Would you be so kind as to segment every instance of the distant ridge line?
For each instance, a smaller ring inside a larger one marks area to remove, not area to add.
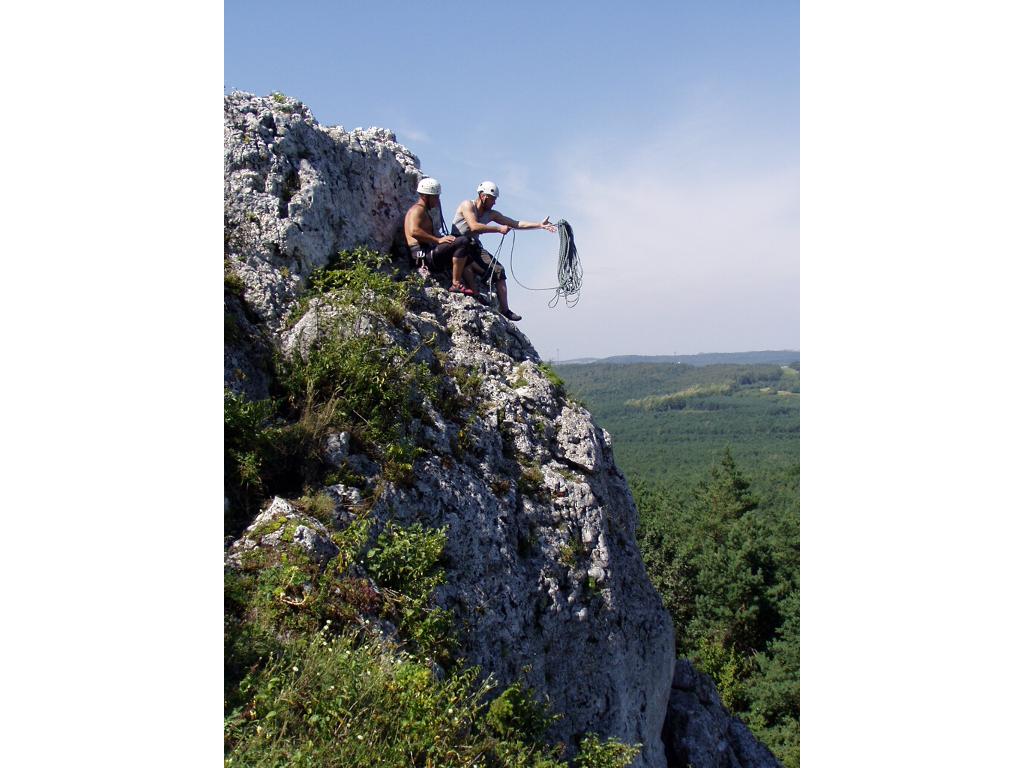
[[[548,361],[558,365],[582,365],[599,363],[610,364],[665,363],[687,364],[697,366],[720,364],[783,364],[800,361],[800,354],[798,350],[767,350],[758,351],[727,353],[703,353],[687,355],[656,355],[652,356],[636,355],[621,355],[602,358],[581,358],[559,361]]]

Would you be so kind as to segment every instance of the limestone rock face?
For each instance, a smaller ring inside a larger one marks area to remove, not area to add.
[[[635,541],[636,509],[623,476],[615,465],[608,437],[595,428],[588,413],[568,400],[541,370],[536,353],[516,327],[491,310],[439,288],[427,288],[422,302],[437,309],[438,316],[419,315],[421,323],[432,326],[439,319],[454,330],[447,353],[451,361],[485,373],[477,418],[461,437],[458,425],[441,420],[424,428],[434,432],[434,454],[417,463],[413,487],[388,489],[373,511],[381,517],[448,527],[448,583],[438,591],[439,603],[455,612],[456,624],[464,628],[461,653],[506,685],[519,678],[550,700],[554,710],[565,714],[552,733],[571,747],[575,738],[590,731],[645,745],[642,765],[664,766],[660,732],[669,695],[674,646],[671,622],[646,575]]]
[[[229,261],[245,285],[245,300],[275,331],[281,323],[282,309],[296,295],[304,277],[342,250],[362,244],[386,252],[406,207],[415,201],[415,187],[419,178],[418,159],[385,128],[346,131],[341,127],[321,127],[301,102],[278,94],[263,98],[237,91],[224,98],[225,247]]]
[[[668,716],[665,723],[664,738],[669,768],[780,768],[780,764],[766,747],[757,741],[743,724],[723,707],[711,679],[698,671],[688,661],[680,660],[676,663]]]
[[[374,334],[401,359],[416,359],[446,373],[450,386],[461,386],[455,370],[470,370],[479,378],[469,411],[454,418],[426,398],[409,430],[427,453],[415,462],[412,483],[392,483],[375,462],[349,445],[347,434],[329,435],[322,447],[325,462],[345,469],[347,482],[320,489],[334,499],[333,524],[341,529],[368,505],[378,533],[387,521],[447,527],[446,582],[435,594],[438,604],[453,611],[460,638],[459,654],[505,685],[520,679],[564,715],[549,735],[564,742],[571,757],[580,737],[589,732],[645,745],[637,766],[666,767],[664,736],[671,752],[699,765],[772,765],[742,761],[760,747],[739,723],[718,727],[725,713],[714,695],[680,697],[667,724],[675,665],[672,621],[646,575],[635,538],[637,511],[625,479],[614,462],[610,436],[595,425],[588,411],[568,399],[522,331],[491,308],[431,283],[411,282],[408,308],[400,321],[311,301],[303,316],[283,322],[305,274],[326,263],[335,250],[362,244],[385,251],[405,205],[413,202],[418,161],[386,131],[352,132],[318,126],[304,106],[289,99],[233,94],[225,98],[225,216],[232,221],[228,255],[245,285],[244,298],[281,352],[303,354],[320,333]],[[254,547],[275,546],[274,533],[318,559],[331,555],[326,527],[277,498],[229,552],[229,565]],[[739,763],[700,762],[703,755],[716,755],[724,738]]]

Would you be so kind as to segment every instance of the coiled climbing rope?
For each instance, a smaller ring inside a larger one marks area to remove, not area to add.
[[[567,221],[560,219],[557,224],[560,240],[558,271],[559,287],[549,306],[556,306],[560,297],[565,299],[566,306],[572,308],[578,303],[582,286],[582,270],[574,240],[573,230]]]
[[[567,307],[572,308],[579,302],[582,285],[582,268],[574,240],[572,226],[562,218],[556,224],[560,240],[558,266],[558,285],[545,288],[532,288],[519,281],[514,272],[513,256],[515,245],[515,229],[512,230],[512,244],[509,256],[509,265],[511,273],[517,284],[526,290],[537,291],[555,290],[555,294],[547,305],[553,309],[563,297]],[[504,241],[504,234],[494,255],[494,262],[499,257]]]

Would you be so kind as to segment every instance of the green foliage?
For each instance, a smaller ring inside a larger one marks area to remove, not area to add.
[[[446,540],[446,528],[429,530],[417,523],[404,528],[389,522],[379,536],[375,545],[366,552],[364,563],[376,582],[392,592],[386,592],[398,622],[399,628],[427,653],[445,661],[449,656],[452,644],[450,639],[451,613],[430,605],[430,597],[433,590],[445,582],[441,561]]]
[[[287,765],[292,766],[498,766],[526,768],[569,768],[560,758],[561,746],[547,743],[544,733],[557,717],[516,682],[487,704],[494,682],[479,679],[478,671],[455,664],[442,676],[435,675],[430,658],[438,658],[434,649],[420,639],[430,631],[451,634],[441,611],[423,609],[432,590],[445,581],[440,567],[446,532],[387,523],[372,547],[366,548],[371,521],[364,517],[332,536],[342,552],[322,569],[298,551],[268,550],[225,576],[225,764],[231,766]],[[386,615],[397,609],[421,612],[417,622],[399,620],[401,646],[355,630],[367,615]],[[588,735],[576,765],[623,766],[626,752],[615,739],[606,743]],[[295,523],[282,517],[267,522],[263,532],[287,531]],[[353,575],[347,565],[360,560],[379,585]],[[304,503],[317,506],[316,496]]]
[[[475,401],[479,397],[483,382],[483,376],[478,372],[462,364],[453,367],[451,374],[457,386],[464,403],[468,405]]]
[[[305,297],[309,299],[316,297],[337,305],[353,305],[362,309],[378,313],[396,325],[403,321],[409,296],[409,286],[407,282],[395,279],[395,271],[387,266],[390,260],[387,255],[362,247],[358,247],[352,250],[342,251],[325,267],[314,271],[310,276]]]
[[[331,495],[325,492],[321,492],[314,495],[305,495],[296,501],[295,506],[307,514],[315,518],[325,525],[330,525],[332,521],[332,516],[335,509],[335,503]]]
[[[569,542],[559,547],[559,562],[563,565],[570,568],[575,566],[584,552],[581,539],[576,535],[572,535]]]
[[[244,293],[244,283],[231,264],[227,259],[224,259],[224,289],[226,293],[241,297]]]
[[[641,513],[640,545],[650,578],[662,595],[676,625],[678,653],[691,657],[715,682],[724,704],[748,725],[791,768],[799,763],[788,762],[798,753],[799,702],[798,559],[791,520],[786,515],[774,519],[764,514],[729,451],[685,499],[649,489],[643,482],[636,485],[634,495]]]
[[[711,639],[705,636],[699,636],[693,649],[693,657],[698,668],[713,678],[722,702],[729,710],[735,712],[745,709],[747,705],[746,688],[743,681],[750,673],[751,659],[743,656],[733,647],[728,647],[720,640]]]
[[[604,742],[595,734],[591,733],[586,735],[581,743],[579,751],[574,762],[575,768],[627,768],[642,751],[642,744],[625,744],[617,739],[610,739]]]
[[[253,551],[240,570],[230,570],[234,610],[226,610],[235,620],[255,626],[266,634],[279,634],[297,630],[305,632],[314,631],[326,621],[344,622],[355,619],[355,613],[338,590],[340,583],[351,578],[347,570],[367,544],[368,522],[360,518],[332,537],[340,553],[323,567],[311,560],[306,552],[297,546]],[[266,523],[252,534],[256,538],[281,530],[283,542],[292,541],[297,523],[281,516]],[[367,602],[364,595],[359,601]]]
[[[252,509],[265,492],[264,467],[271,459],[274,451],[274,430],[268,425],[276,405],[270,400],[253,402],[244,397],[225,390],[224,397],[225,487],[230,506],[225,518],[225,529],[231,531],[236,530],[251,517]]]
[[[439,680],[426,664],[379,640],[321,632],[279,650],[268,663],[247,675],[239,686],[240,703],[225,720],[225,766],[302,766],[308,768],[406,768],[413,765],[438,768],[467,768],[484,765],[529,768],[569,768],[558,756],[558,748],[545,745],[538,734],[547,716],[516,684],[487,706],[484,702],[494,683],[480,680],[476,669],[456,669]],[[640,749],[587,734],[574,765],[589,768],[624,768]]]
[[[518,480],[518,488],[521,493],[542,501],[547,497],[547,490],[544,481],[543,472],[538,464],[531,464],[521,468]]]
[[[447,363],[445,366],[450,375],[453,386],[445,388],[440,394],[438,405],[443,415],[449,419],[465,422],[462,412],[472,406],[479,398],[483,382],[483,376],[478,372],[465,365]]]
[[[564,394],[565,390],[565,382],[558,374],[550,364],[544,362],[538,363],[538,369],[553,386],[558,394]]]
[[[654,395],[639,399],[626,400],[625,405],[630,408],[636,408],[646,411],[676,410],[685,407],[687,403],[699,398],[706,398],[713,395],[730,395],[735,389],[735,384],[728,382],[716,384],[693,385],[681,391],[667,395]]]
[[[690,365],[638,363],[618,365],[600,364],[559,366],[571,394],[585,396],[597,421],[613,435],[617,461],[627,474],[639,512],[638,538],[648,574],[674,619],[679,654],[689,656],[714,678],[724,700],[788,768],[799,766],[799,364]]]
[[[486,722],[493,732],[500,737],[522,741],[535,745],[543,745],[545,732],[559,718],[551,714],[549,705],[538,701],[520,683],[515,682],[489,704],[486,716]]]
[[[372,576],[381,584],[397,591],[404,592],[414,599],[426,598],[432,590],[444,582],[444,574],[440,564],[446,540],[446,528],[430,530],[417,523],[405,528],[389,522],[379,536],[375,545],[366,554],[367,567]]]
[[[332,331],[321,335],[312,343],[304,356],[297,352],[280,366],[279,379],[292,412],[304,412],[336,427],[347,429],[385,464],[385,479],[403,483],[411,480],[412,464],[418,453],[407,432],[407,425],[419,412],[423,399],[436,397],[440,382],[423,362],[414,362],[412,356],[375,334],[347,335],[339,322]],[[368,296],[371,303],[382,295],[367,288],[368,294],[360,289],[359,296]],[[338,278],[342,284],[350,278]]]
[[[406,485],[413,479],[413,462],[424,452],[415,445],[407,427],[420,412],[423,399],[435,399],[445,381],[384,336],[373,332],[351,334],[343,319],[349,316],[381,316],[392,322],[403,321],[409,287],[382,268],[387,257],[364,248],[339,253],[330,266],[313,274],[303,306],[308,308],[310,297],[335,306],[343,316],[314,341],[304,356],[297,351],[290,358],[277,360],[273,388],[275,399],[253,404],[241,396],[225,393],[225,487],[230,506],[225,519],[225,533],[236,535],[255,512],[262,500],[272,494],[296,496],[306,487],[324,483],[329,479],[320,457],[321,440],[332,430],[349,430],[359,447],[383,463],[383,480]],[[480,376],[460,369],[453,375],[471,397],[480,389]],[[344,469],[331,471],[332,475],[346,477]]]
[[[348,633],[334,637],[321,633],[274,658],[266,666],[245,679],[239,687],[246,701],[227,718],[225,728],[226,766],[306,766],[320,768],[358,766],[471,766],[494,749],[495,741],[472,727],[479,715],[486,687],[477,686],[475,671],[454,672],[439,682],[428,666],[379,641],[359,640]]]
[[[387,266],[390,257],[362,246],[350,250],[339,252],[328,265],[313,272],[307,281],[306,290],[292,309],[285,324],[292,325],[306,313],[315,298],[321,303],[347,309],[354,307],[379,314],[395,324],[402,323],[409,294],[409,282],[396,280],[396,271]]]
[[[284,421],[282,414],[292,412],[285,402],[274,400],[252,401],[226,390],[224,394],[225,490],[229,505],[225,518],[225,534],[236,535],[254,515],[265,498],[275,494],[289,496],[300,493],[303,487],[317,479],[323,470],[319,454],[319,446],[327,431],[343,424],[337,403],[331,400],[322,405],[305,402],[293,422]]]
[[[436,396],[438,383],[425,364],[414,362],[399,349],[382,345],[382,340],[374,335],[345,336],[339,327],[336,332],[323,335],[313,342],[304,358],[298,352],[281,368],[280,379],[288,402],[295,411],[331,411],[329,423],[348,429],[365,444],[375,447],[379,457],[409,464],[416,453],[406,434],[406,426],[419,411],[422,399]]]
[[[639,477],[652,486],[674,493],[687,494],[727,446],[746,471],[757,495],[765,499],[799,461],[799,396],[760,391],[766,385],[786,391],[785,370],[778,365],[714,365],[699,367],[675,364],[597,364],[560,366],[556,369],[566,382],[568,393],[577,399],[585,399],[597,422],[613,435],[616,460],[632,483]],[[694,387],[704,388],[705,395],[682,398],[681,407],[667,410],[645,410],[627,405],[627,401],[666,398]],[[797,493],[777,500],[786,507],[797,507]],[[721,394],[708,394],[716,387],[731,391]]]
[[[751,677],[748,694],[750,699],[749,721],[753,730],[788,768],[799,766],[799,720],[800,704],[799,667],[799,601],[797,593],[790,593],[782,602],[781,610],[784,618],[781,630],[765,651],[756,655],[758,673]]]

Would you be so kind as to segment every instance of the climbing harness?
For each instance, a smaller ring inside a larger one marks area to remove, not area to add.
[[[418,273],[425,279],[429,277],[429,270],[426,255],[421,255],[414,258]],[[440,198],[437,207],[440,222],[439,228],[443,236],[450,235],[441,209]],[[432,226],[434,221],[430,208],[425,205],[427,216],[431,219]],[[425,181],[433,181],[431,178]],[[431,246],[431,253],[434,247]],[[420,205],[420,202],[415,205]],[[432,256],[430,260],[432,262]]]
[[[555,290],[555,294],[547,305],[552,308],[556,307],[560,298],[564,298],[567,307],[572,308],[579,302],[582,285],[582,270],[571,225],[562,218],[556,223],[560,239],[558,270],[558,285],[546,288],[532,288],[519,281],[514,272],[513,258],[515,245],[515,229],[512,230],[512,243],[509,256],[510,271],[517,284],[526,290],[537,291]],[[505,235],[502,235],[501,241],[493,256],[488,275],[488,286],[490,290],[495,265],[504,243]]]

